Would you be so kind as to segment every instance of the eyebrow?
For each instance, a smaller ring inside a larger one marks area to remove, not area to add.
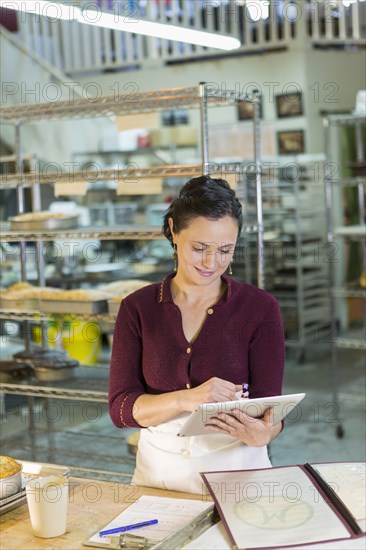
[[[207,242],[195,241],[191,241],[192,243],[196,243],[205,246],[216,245],[217,247],[217,244],[212,242]],[[221,248],[226,247],[235,246],[235,243],[222,243],[222,244],[218,246]]]

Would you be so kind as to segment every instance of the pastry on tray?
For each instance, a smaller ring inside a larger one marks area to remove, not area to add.
[[[125,295],[152,283],[149,281],[137,279],[125,279],[127,280],[116,281],[99,287],[99,290],[105,291],[109,296],[109,298],[113,298],[118,297],[122,295]]]
[[[4,479],[12,476],[16,474],[21,471],[22,467],[22,465],[20,464],[14,459],[8,456],[4,455],[0,455],[0,479]]]
[[[43,221],[51,219],[59,219],[68,218],[72,215],[69,214],[56,212],[46,211],[40,211],[38,212],[30,212],[22,214],[12,217],[12,220],[17,222],[38,221]]]
[[[29,287],[21,288],[13,290],[9,290],[1,293],[1,297],[5,300],[35,299],[43,298],[51,299],[54,295],[60,293],[60,289],[49,287],[35,287],[30,285]]]
[[[52,296],[47,297],[41,296],[42,299],[48,299],[66,301],[90,301],[107,300],[110,296],[105,292],[101,291],[97,289],[76,289],[72,290],[66,290],[60,291],[56,293]]]

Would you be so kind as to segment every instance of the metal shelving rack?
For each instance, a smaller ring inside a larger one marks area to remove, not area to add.
[[[336,131],[343,126],[349,126],[355,128],[357,162],[365,162],[365,145],[361,129],[366,125],[365,115],[349,114],[347,115],[333,115],[323,118],[326,157],[325,182],[327,222],[327,241],[330,246],[341,244],[340,252],[345,241],[360,240],[361,254],[361,270],[366,274],[366,240],[365,191],[366,177],[359,177],[343,179],[334,178],[332,168],[332,130]],[[364,300],[363,336],[364,336],[366,316],[366,289],[355,289],[346,285],[337,288],[334,266],[330,264],[328,273],[329,281],[330,315],[331,333],[330,337],[331,349],[331,367],[333,390],[333,398],[337,412],[339,408],[338,353],[340,348],[358,350],[365,353],[366,348],[366,342],[364,338],[341,336],[337,308],[337,300],[349,297],[355,297]],[[343,217],[342,187],[356,187],[358,191],[358,211],[359,225],[335,226],[334,213],[335,194],[340,199],[342,215]],[[342,425],[340,416],[337,417],[336,435],[340,438],[344,436],[344,429]]]
[[[304,362],[307,344],[320,340],[329,330],[329,301],[327,297],[327,277],[325,259],[325,208],[323,204],[323,187],[321,183],[312,181],[311,173],[305,162],[301,167],[301,175],[288,173],[288,166],[284,177],[281,167],[272,168],[267,172],[263,172],[262,192],[264,207],[264,228],[266,276],[267,282],[266,288],[277,298],[280,304],[285,325],[287,347],[296,349],[298,363]],[[254,186],[248,173],[245,184],[246,203],[250,204],[255,198]],[[244,246],[251,247],[251,235],[248,235]],[[251,274],[246,272],[247,281],[251,279]],[[247,215],[253,217],[254,213],[249,211]]]
[[[181,176],[192,177],[224,170],[225,164],[214,168],[209,162],[208,117],[208,107],[229,106],[241,101],[251,101],[254,105],[254,117],[253,121],[255,177],[257,193],[256,208],[257,216],[256,225],[248,227],[247,231],[256,232],[259,249],[263,248],[263,230],[261,184],[259,108],[260,100],[258,95],[251,96],[240,94],[236,91],[214,92],[209,84],[201,83],[196,87],[168,89],[143,93],[128,94],[117,97],[113,96],[102,98],[96,102],[92,102],[86,98],[76,100],[40,104],[16,105],[3,108],[1,123],[13,125],[15,130],[15,142],[17,173],[1,176],[0,185],[6,187],[16,187],[18,200],[18,214],[24,213],[24,188],[30,186],[35,199],[33,205],[35,210],[40,210],[40,189],[42,184],[56,182],[72,184],[79,181],[87,181],[84,173],[64,174],[60,175],[24,174],[22,168],[22,156],[21,133],[22,125],[28,123],[38,123],[42,121],[91,118],[163,111],[179,108],[200,108],[201,123],[202,165],[167,165],[140,169],[133,175],[140,178]],[[87,377],[83,379],[80,388],[77,374],[76,380],[54,384],[37,382],[8,383],[0,385],[1,392],[26,396],[30,399],[37,395],[49,398],[106,401],[107,393],[100,390],[101,381],[97,380],[96,389],[84,389],[88,384]],[[86,228],[77,230],[57,232],[57,240],[69,238],[88,239],[162,239],[161,231],[155,228],[143,227],[119,227],[106,229],[90,230]],[[21,280],[26,281],[26,242],[35,241],[37,248],[44,241],[52,241],[56,236],[56,232],[20,232],[6,231],[1,233],[3,241],[20,242]],[[36,319],[45,326],[49,316],[32,311],[11,312],[0,309],[0,318],[18,320],[26,324]],[[132,176],[124,170],[104,170],[98,174],[99,181],[114,179],[120,181]],[[264,265],[262,256],[257,265],[258,286],[264,287]],[[45,285],[41,255],[38,251],[37,266],[40,284]],[[113,322],[113,317],[106,315],[86,316],[89,320]],[[42,330],[42,346],[47,347],[46,330]],[[30,343],[28,331],[25,329],[25,342],[28,350]],[[240,167],[228,165],[228,171],[236,173]],[[79,367],[79,374],[83,373],[83,367]],[[89,366],[85,372],[92,372]]]

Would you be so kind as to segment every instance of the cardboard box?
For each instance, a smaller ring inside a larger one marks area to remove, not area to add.
[[[140,114],[117,116],[116,119],[116,125],[119,132],[128,130],[141,129],[152,129],[159,128],[160,124],[160,120],[161,116],[160,113],[142,113]]]
[[[134,180],[131,175],[131,181],[127,180],[129,179],[119,181],[117,184],[117,195],[137,195],[154,194],[158,194],[162,193],[163,187],[163,182],[162,178],[135,178]]]
[[[190,146],[195,147],[198,142],[198,133],[197,128],[185,125],[178,125],[180,126],[164,127],[156,130],[152,130],[150,134],[151,138],[152,147],[168,147],[172,144],[178,146]]]

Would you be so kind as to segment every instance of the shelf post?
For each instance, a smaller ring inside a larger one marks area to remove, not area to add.
[[[45,264],[43,254],[43,243],[40,241],[35,241],[35,251],[36,265],[38,284],[41,288],[42,287],[46,286],[45,275]],[[33,185],[31,189],[32,195],[32,211],[37,212],[41,211],[41,197],[40,186],[39,181]],[[40,324],[42,349],[47,350],[49,346],[48,345],[48,323],[45,321],[41,321]]]
[[[256,100],[254,103],[253,131],[254,137],[254,156],[256,176],[256,206],[257,228],[257,245],[258,249],[257,266],[257,283],[259,288],[265,288],[264,259],[263,218],[262,186],[262,177],[260,157],[260,95],[256,91]]]
[[[199,85],[200,107],[201,132],[202,154],[202,171],[203,175],[209,175],[209,167],[208,162],[209,156],[208,133],[208,121],[207,98],[206,83],[202,82]]]
[[[22,176],[23,172],[23,161],[21,135],[21,124],[19,121],[15,126],[15,144],[16,166],[16,172]],[[21,282],[26,282],[26,241],[20,241],[20,264]],[[25,209],[24,192],[24,185],[22,182],[17,188],[17,198],[18,214],[23,214]],[[25,348],[28,352],[30,349],[30,325],[29,321],[24,321],[23,325]]]

